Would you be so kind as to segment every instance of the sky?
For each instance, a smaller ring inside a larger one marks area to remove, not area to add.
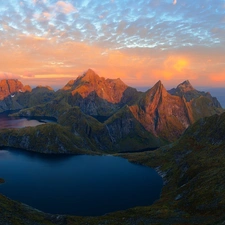
[[[70,80],[74,80],[77,76],[82,74],[90,68],[94,70],[99,76],[107,78],[120,78],[127,84],[131,86],[151,86],[159,80],[167,87],[173,87],[187,79],[195,86],[225,87],[225,0],[219,0],[86,0],[69,0],[65,1],[51,0],[9,0],[0,2],[0,79],[17,78],[25,84],[34,85],[49,85],[53,87],[62,87]]]

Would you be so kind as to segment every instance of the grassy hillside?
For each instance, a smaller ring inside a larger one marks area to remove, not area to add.
[[[225,147],[225,113],[219,116],[215,115],[211,117],[202,119],[187,129],[183,136],[175,143],[161,148],[154,152],[148,152],[123,156],[134,162],[150,166],[154,166],[164,176],[165,186],[164,186],[161,198],[157,204],[166,205],[168,210],[170,209],[174,212],[181,212],[188,217],[196,216],[205,218],[207,220],[202,224],[212,224],[216,221],[224,221],[225,201]]]

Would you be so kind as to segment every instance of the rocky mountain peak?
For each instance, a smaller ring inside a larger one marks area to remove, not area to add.
[[[208,104],[209,106],[211,103],[211,106],[217,108],[221,108],[221,106],[218,100],[214,97],[213,98],[209,92],[206,93],[206,92],[196,90],[190,83],[187,79],[186,81],[185,81],[177,86],[177,88],[174,88],[168,91],[171,95],[174,95],[179,96],[183,98],[184,97],[187,102],[192,102],[200,98],[204,97],[207,101],[208,102],[206,105],[206,100],[205,102],[206,106]],[[204,102],[203,100],[202,102]]]
[[[85,74],[84,72],[83,78],[88,79],[99,79],[100,78],[99,75],[96,74],[92,69],[88,69],[86,72]]]
[[[105,78],[102,78],[91,69],[88,69],[84,74],[78,77],[76,81],[84,82],[88,82],[94,85],[94,84],[96,85],[100,79],[101,80]]]
[[[185,80],[185,81],[178,85],[177,88],[178,89],[183,92],[186,92],[195,90],[189,81],[190,80]]]
[[[162,91],[166,90],[164,87],[164,86],[161,81],[160,79],[152,88],[152,89],[157,90],[158,90],[158,89]]]
[[[193,87],[189,81],[190,80],[186,80],[180,84],[175,88],[173,88],[167,92],[171,93],[169,94],[181,96],[188,94],[186,93],[193,93],[198,91],[194,88]]]
[[[158,96],[162,96],[165,97],[168,93],[161,81],[160,79],[153,87],[146,92],[148,96],[149,95],[154,96],[154,99],[158,94]]]
[[[81,75],[76,78],[76,80],[71,80],[60,90],[67,91],[72,91],[76,89],[78,87],[84,84],[88,84],[88,82],[91,86],[93,85],[97,85],[99,80],[103,79],[105,78],[101,78],[91,69],[89,69]]]
[[[71,92],[73,96],[78,93],[80,95],[84,98],[88,97],[91,93],[95,92],[96,93],[98,97],[112,103],[116,103],[120,102],[120,101],[123,96],[124,91],[129,87],[118,78],[119,79],[106,79],[103,77],[101,77],[97,74],[91,69],[89,69],[82,75],[77,77],[77,79],[73,81],[73,80],[67,83],[65,87],[60,90],[68,91],[72,91]]]
[[[0,81],[0,100],[2,100],[6,97],[10,95],[14,94],[18,92],[22,92],[31,91],[31,87],[27,85],[24,86],[21,82],[16,79],[5,79]]]
[[[170,140],[175,140],[182,133],[184,129],[190,125],[189,119],[185,109],[185,105],[180,97],[169,94],[166,90],[161,81],[158,81],[151,89],[146,92],[140,100],[137,105],[131,106],[130,109],[134,116],[145,128],[145,129],[153,134],[157,137],[159,136],[165,139]]]

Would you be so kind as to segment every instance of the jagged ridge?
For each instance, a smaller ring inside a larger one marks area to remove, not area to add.
[[[120,79],[107,79],[99,77],[94,71],[89,70],[74,81],[70,81],[64,88],[55,93],[55,92],[44,87],[38,87],[34,89],[29,93],[19,93],[16,102],[25,107],[33,106],[34,107],[22,110],[16,115],[25,116],[46,116],[55,117],[61,125],[71,127],[71,132],[77,133],[83,142],[87,149],[95,150],[100,149],[104,151],[110,151],[137,150],[145,148],[155,148],[170,142],[177,140],[189,125],[194,123],[198,119],[203,117],[221,113],[223,111],[220,105],[216,106],[211,95],[196,91],[191,85],[190,82],[186,81],[179,85],[173,95],[166,91],[161,81],[157,82],[153,87],[144,93],[137,92],[137,90],[127,86]],[[106,118],[101,122],[93,119],[93,116],[97,117],[102,116]],[[192,96],[191,101],[185,97],[187,93]],[[37,97],[40,101],[34,100],[33,97]]]

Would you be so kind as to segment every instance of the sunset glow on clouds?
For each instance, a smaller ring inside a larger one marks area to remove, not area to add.
[[[223,0],[201,0],[197,1],[183,0],[120,0],[86,0],[82,1],[32,0],[9,0],[0,2],[0,78],[18,78],[25,84],[35,85],[44,84],[55,86],[63,86],[69,79],[74,79],[89,68],[93,69],[101,76],[112,78],[120,77],[125,83],[134,86],[151,86],[160,79],[167,86],[174,86],[188,78],[196,86],[225,86],[225,8]]]

